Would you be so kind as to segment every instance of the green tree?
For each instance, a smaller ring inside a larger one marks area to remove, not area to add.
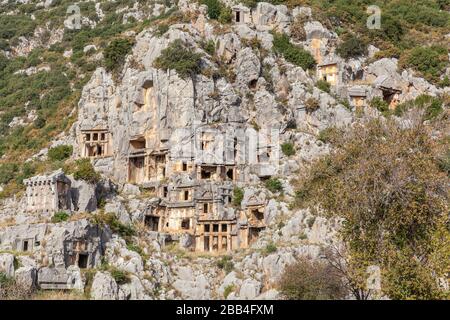
[[[77,180],[84,180],[92,184],[96,184],[100,179],[100,173],[96,172],[89,158],[83,158],[77,160],[72,164],[67,164],[64,171],[69,174],[73,174],[74,178]]]
[[[400,128],[393,118],[384,121],[373,120],[363,125],[359,125],[335,138],[333,153],[316,162],[300,183],[297,195],[297,204],[304,206],[319,206],[327,216],[343,218],[344,222],[340,233],[348,248],[348,254],[351,258],[347,264],[355,284],[363,285],[362,275],[367,265],[379,265],[384,275],[382,289],[390,298],[420,299],[441,298],[449,294],[442,291],[437,285],[437,279],[446,276],[450,266],[448,258],[450,254],[448,223],[450,223],[448,212],[449,194],[448,190],[449,178],[440,165],[442,150],[448,149],[448,139],[441,139],[441,143],[436,143],[437,137],[433,137],[433,128],[425,127],[421,120],[417,120],[406,128]],[[436,121],[433,125],[439,128],[443,125]]]
[[[105,48],[104,53],[104,61],[106,69],[111,72],[117,72],[123,65],[125,61],[126,55],[130,53],[131,50],[134,43],[131,39],[120,38],[122,39],[115,39]]]
[[[278,285],[281,292],[287,299],[294,300],[336,300],[345,298],[346,290],[339,274],[332,266],[324,262],[309,260],[305,258],[301,258],[300,260],[293,264],[286,266]]]
[[[348,36],[344,37],[344,41],[337,46],[336,52],[342,57],[346,59],[363,55],[367,53],[367,45],[360,38],[355,35],[346,35]]]
[[[273,45],[275,52],[280,54],[289,62],[301,67],[305,70],[312,69],[316,66],[316,62],[313,56],[307,51],[291,43],[288,36],[283,33],[274,33]]]
[[[232,20],[232,10],[229,8],[225,6],[223,6],[220,13],[218,20],[220,23],[225,24],[230,23]]]
[[[208,10],[207,11],[209,18],[214,19],[218,19],[220,15],[222,10],[222,6],[223,6],[219,0],[202,0],[202,3],[208,6]]]
[[[68,158],[72,155],[73,149],[73,147],[69,145],[60,145],[49,149],[48,154],[48,158],[53,161],[60,161],[64,160]]]
[[[420,72],[426,79],[437,82],[439,81],[439,77],[445,70],[448,65],[448,51],[446,48],[438,46],[433,46],[429,47],[416,47],[409,51],[409,52],[402,56],[399,62],[401,67],[406,68],[410,67],[415,70]]]
[[[162,50],[161,55],[155,60],[154,65],[156,68],[163,69],[174,69],[183,78],[192,77],[201,72],[201,61],[202,55],[194,52],[186,47],[182,40],[178,39],[170,44],[166,49]]]

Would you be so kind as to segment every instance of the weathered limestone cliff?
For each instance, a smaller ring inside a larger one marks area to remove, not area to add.
[[[361,118],[381,116],[377,110],[368,107],[368,102],[377,96],[391,107],[426,93],[436,97],[448,91],[415,76],[412,71],[399,72],[397,58],[375,60],[372,55],[343,60],[335,51],[339,36],[313,19],[310,8],[298,7],[291,10],[284,6],[260,2],[252,9],[228,0],[232,13],[232,24],[225,26],[208,18],[206,6],[185,0],[180,0],[177,7],[187,18],[170,26],[161,36],[152,25],[139,33],[126,34],[136,41],[119,74],[114,74],[99,66],[82,90],[77,109],[77,119],[70,132],[54,141],[54,145],[65,144],[73,146],[72,160],[88,158],[101,178],[93,184],[59,171],[25,180],[27,189],[24,195],[3,202],[0,212],[0,270],[12,276],[29,278],[28,284],[44,290],[63,289],[85,291],[91,299],[281,299],[276,287],[285,266],[304,256],[313,259],[319,258],[323,248],[338,243],[339,222],[316,216],[313,210],[293,210],[290,205],[295,196],[293,177],[311,162],[330,151],[330,146],[319,139],[319,133],[328,128],[350,126]],[[306,70],[287,61],[273,50],[273,31],[289,33],[297,14],[305,16],[305,40],[297,43],[311,53],[318,64],[313,70]],[[155,61],[177,39],[193,52],[201,53],[201,74],[183,78],[174,70],[156,68]],[[285,155],[279,147],[287,142],[297,153]],[[50,220],[62,212],[70,216],[66,222]],[[315,84],[320,80],[329,84],[330,91],[321,90]],[[214,54],[204,49],[207,42],[214,43]],[[138,21],[141,15],[137,7],[133,14]],[[159,5],[159,13],[170,9]],[[57,41],[56,34],[49,42]]]

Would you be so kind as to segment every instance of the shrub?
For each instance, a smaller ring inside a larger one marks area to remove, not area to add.
[[[421,1],[415,2],[412,6],[410,1],[403,0],[391,5],[389,9],[388,13],[398,19],[402,19],[413,25],[417,25],[421,24],[429,26],[439,27],[443,27],[448,26],[449,20],[449,14],[444,11],[440,11],[436,5],[430,5],[429,1]]]
[[[333,141],[337,132],[337,129],[334,127],[329,127],[320,131],[318,136],[317,139],[325,143],[329,143]]]
[[[6,184],[15,178],[16,173],[18,169],[18,165],[14,163],[5,163],[0,165],[0,184]]]
[[[339,55],[345,59],[356,57],[363,55],[367,53],[367,46],[360,38],[355,35],[352,35],[345,37],[343,42],[339,44],[336,50],[336,51]]]
[[[331,84],[324,80],[320,80],[316,82],[316,87],[325,92],[330,93],[330,90]]]
[[[230,294],[234,291],[234,286],[235,285],[231,284],[229,285],[224,288],[224,292],[223,295],[226,300],[229,295]]]
[[[446,76],[439,82],[439,86],[443,88],[448,87],[450,86],[450,78],[447,76]]]
[[[217,262],[217,267],[225,271],[227,274],[233,270],[234,266],[233,262],[232,261],[232,257],[230,256],[224,256],[219,260]]]
[[[31,295],[32,295],[33,291],[32,289],[20,283],[17,283],[14,278],[10,278],[4,273],[0,271],[0,300],[25,300],[30,299]]]
[[[311,54],[307,51],[290,43],[289,38],[286,34],[274,33],[273,45],[275,52],[279,53],[289,62],[301,67],[305,70],[312,69],[316,66],[316,62]]]
[[[404,27],[402,25],[398,20],[387,15],[384,15],[383,18],[381,25],[381,29],[379,35],[385,38],[394,43],[395,43],[401,40],[405,33]]]
[[[244,191],[242,188],[236,187],[233,190],[233,205],[236,206],[240,206],[244,196]]]
[[[448,50],[443,47],[435,46],[430,47],[415,47],[405,55],[401,57],[399,62],[401,67],[405,68],[409,67],[421,73],[427,80],[436,82],[439,81],[439,76],[444,72],[446,67],[448,64]]]
[[[437,98],[433,98],[426,108],[425,115],[425,120],[430,120],[435,118],[443,111],[443,107],[442,106],[443,102],[439,99]]]
[[[370,107],[374,108],[381,112],[381,113],[387,115],[385,114],[389,113],[389,104],[379,97],[374,97],[369,103]]]
[[[126,55],[130,53],[131,50],[134,43],[131,39],[115,39],[105,48],[104,53],[104,61],[106,69],[111,72],[117,72],[121,68],[125,61]]]
[[[201,59],[202,55],[198,53],[193,52],[187,48],[186,48],[181,39],[177,39],[170,44],[166,49],[162,50],[161,55],[155,60],[154,65],[156,68],[163,69],[173,69],[183,78],[192,77],[201,72]]]
[[[23,179],[25,179],[29,178],[35,174],[37,170],[37,164],[33,162],[26,162],[22,164],[21,172],[17,175],[16,180],[17,183],[21,184],[23,183]]]
[[[438,164],[441,171],[445,172],[450,178],[450,149],[448,149],[445,155],[444,155],[439,158],[438,159]]]
[[[290,142],[286,142],[282,144],[281,147],[283,154],[289,157],[295,154],[295,150],[294,145]]]
[[[166,33],[169,29],[169,25],[167,24],[159,24],[156,28],[155,35],[158,37],[160,37]]]
[[[284,189],[280,180],[276,178],[271,178],[266,181],[265,185],[268,190],[274,193],[276,192],[280,192]]]
[[[61,211],[59,212],[57,212],[52,216],[51,221],[53,223],[58,223],[63,222],[68,220],[69,216],[69,214],[65,212]]]
[[[73,175],[76,180],[84,180],[92,184],[93,184],[97,183],[100,179],[100,174],[96,172],[92,164],[88,158],[82,158],[84,159],[79,159],[75,161],[74,169],[73,167],[71,171],[72,173],[73,171]]]
[[[317,99],[313,98],[308,98],[305,103],[305,109],[307,113],[311,113],[319,109],[320,107],[319,101]]]
[[[92,218],[94,223],[99,224],[105,224],[109,226],[112,232],[119,234],[124,239],[129,242],[130,238],[136,234],[136,232],[132,226],[130,225],[126,225],[120,222],[117,218],[114,213],[104,213],[102,214],[98,214],[96,215]]]
[[[304,28],[304,25],[308,18],[301,15],[297,15],[290,28],[291,36],[295,41],[305,41],[306,39],[306,32]]]
[[[287,299],[296,300],[335,300],[345,298],[346,292],[344,285],[334,268],[325,262],[313,261],[308,260],[302,257],[299,261],[286,267],[278,284],[281,292]]]
[[[218,20],[221,24],[226,24],[231,22],[232,20],[232,12],[231,8],[229,8],[225,6],[223,6],[220,13]]]
[[[323,215],[343,219],[343,228],[339,231],[345,242],[347,250],[346,273],[352,284],[352,294],[365,289],[365,278],[368,265],[378,265],[384,274],[382,291],[392,299],[429,299],[441,297],[444,293],[437,287],[437,280],[446,273],[440,266],[448,265],[449,218],[448,213],[449,195],[447,191],[449,179],[437,160],[439,154],[448,149],[449,140],[445,138],[445,132],[437,133],[446,125],[445,119],[438,119],[425,125],[421,119],[411,120],[406,127],[395,119],[373,119],[361,125],[353,127],[338,137],[334,151],[313,164],[310,170],[299,182],[299,189],[308,196],[303,198],[303,207],[320,207]],[[416,259],[418,250],[423,254],[423,259]],[[417,248],[427,248],[424,252]]]
[[[52,161],[60,161],[64,160],[68,158],[72,155],[73,151],[73,147],[69,145],[60,145],[49,149],[48,154],[48,158]]]
[[[142,256],[144,255],[144,253],[143,249],[139,246],[135,244],[131,243],[130,243],[128,244],[127,245],[127,249],[135,252]]]
[[[443,102],[441,99],[424,94],[419,96],[415,99],[401,104],[396,107],[395,112],[396,116],[400,116],[404,114],[404,112],[412,108],[417,108],[425,110],[424,116],[424,120],[430,120],[436,118],[443,110]]]
[[[2,272],[0,272],[0,286],[2,286],[10,283],[13,279],[7,276],[6,273]]]
[[[218,19],[221,13],[222,7],[222,5],[220,1],[218,0],[202,0],[202,3],[208,6],[208,8],[207,12],[210,19]]]
[[[43,128],[46,124],[46,119],[39,115],[38,116],[34,122],[34,126],[38,129],[39,129]]]
[[[11,44],[11,41],[16,39],[22,36],[27,37],[32,35],[36,26],[36,22],[32,20],[29,16],[23,15],[10,15],[2,14],[0,17],[0,24],[2,27],[0,30],[0,39],[11,40],[8,44]]]
[[[130,279],[128,275],[123,271],[113,267],[111,267],[110,270],[111,275],[114,279],[118,285],[120,285],[125,284],[130,282]]]
[[[314,225],[316,218],[314,215],[313,217],[309,217],[306,222],[306,223],[309,228],[312,228],[313,224]]]
[[[1,72],[5,69],[8,64],[8,58],[6,58],[6,56],[2,53],[0,53],[0,72]]]
[[[201,42],[202,49],[210,55],[214,55],[215,51],[215,44],[213,40],[207,40],[209,41],[205,41]]]
[[[276,245],[272,242],[271,242],[267,244],[263,250],[264,255],[268,255],[277,251],[277,249]]]

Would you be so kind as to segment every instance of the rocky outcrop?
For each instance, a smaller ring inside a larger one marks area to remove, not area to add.
[[[134,39],[135,43],[121,70],[113,75],[101,66],[96,69],[82,90],[77,109],[72,114],[78,118],[69,131],[59,135],[30,160],[46,160],[49,148],[64,144],[74,146],[72,159],[89,158],[102,180],[95,184],[72,178],[52,179],[64,175],[61,171],[24,180],[28,188],[24,198],[15,197],[2,202],[0,213],[0,249],[11,253],[0,253],[0,271],[27,288],[87,290],[93,300],[198,299],[280,299],[282,295],[275,289],[286,267],[301,258],[318,259],[322,249],[337,241],[340,222],[315,215],[311,210],[295,210],[290,205],[295,198],[295,186],[292,179],[312,162],[331,151],[331,146],[319,140],[319,132],[332,127],[345,128],[359,121],[352,97],[363,98],[365,106],[374,97],[385,99],[391,94],[397,104],[412,99],[424,93],[436,96],[450,90],[438,88],[408,70],[399,71],[397,60],[385,58],[374,61],[379,48],[370,45],[368,55],[345,60],[337,55],[335,47],[340,37],[314,18],[311,7],[290,8],[259,1],[253,9],[239,4],[232,7],[232,24],[224,26],[208,18],[207,6],[187,0],[177,2],[179,11],[162,36],[154,25],[139,32],[129,31],[123,35]],[[296,45],[310,51],[317,63],[317,70],[306,70],[289,62],[273,50],[273,31],[290,33],[292,22],[298,15],[303,19],[304,39],[297,39]],[[157,69],[153,62],[176,40],[181,40],[192,52],[201,53],[201,73],[183,78],[174,70]],[[62,41],[63,30],[55,30],[47,40],[43,34],[51,29],[47,27],[35,29],[33,37],[19,39],[11,54],[25,57],[33,48],[49,46]],[[120,10],[124,23],[167,13],[171,4],[136,3]],[[82,51],[90,63],[97,63],[102,59],[101,44],[82,45]],[[7,121],[10,128],[26,126],[37,119],[35,110]],[[240,157],[246,150],[238,143],[250,140],[249,131],[261,142],[254,154]],[[82,25],[92,28],[106,16],[98,2],[95,6],[96,19],[84,17]],[[45,66],[33,66],[16,72],[16,76],[30,76],[50,70]],[[103,223],[93,223],[105,213],[114,215],[112,223],[115,234]],[[231,257],[208,255],[208,251],[219,250],[219,235],[204,240],[211,232],[220,233],[220,250]],[[70,214],[69,221],[51,223],[56,212]],[[278,147],[286,142],[293,145],[294,154],[283,154]],[[93,279],[87,279],[81,269],[96,270]],[[274,181],[282,186],[271,191],[265,185]],[[237,189],[243,190],[242,201],[234,203]],[[70,48],[62,55],[68,59],[78,52]],[[34,210],[37,203],[48,205],[51,199],[53,206]],[[207,154],[199,160],[196,152],[198,147]],[[319,80],[330,83],[330,89],[318,85]],[[241,235],[254,227],[255,236]],[[268,137],[266,129],[276,131],[277,135]],[[333,70],[330,79],[325,69],[330,66]],[[204,256],[190,252],[204,250]],[[209,138],[202,129],[211,129]],[[39,5],[50,7],[51,0]],[[159,169],[156,161],[165,161]],[[217,154],[231,156],[224,160]],[[254,163],[245,163],[251,156]],[[234,138],[228,141],[222,135]]]
[[[96,300],[118,300],[119,296],[119,289],[117,284],[110,274],[109,272],[97,272],[94,277],[92,284],[92,287],[90,293],[91,299]]]
[[[10,277],[14,277],[15,268],[14,267],[14,255],[6,253],[2,253],[1,255],[0,253],[0,272],[4,273],[6,276]]]
[[[96,191],[96,185],[82,180],[76,180],[72,178],[71,183],[70,193],[73,209],[74,211],[83,212],[92,212],[96,210],[98,201]]]
[[[37,284],[37,272],[36,268],[32,267],[19,267],[15,272],[15,280],[17,284],[31,291],[35,289]]]
[[[178,291],[183,299],[203,300],[207,300],[211,298],[211,294],[210,285],[208,279],[205,275],[201,274],[197,274],[189,267],[180,267],[177,271],[176,276],[176,280],[172,284],[173,288]]]

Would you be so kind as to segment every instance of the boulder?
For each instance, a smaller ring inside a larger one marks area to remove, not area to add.
[[[36,268],[32,267],[21,267],[15,271],[15,277],[16,283],[22,286],[27,289],[32,290],[36,287],[37,283],[37,272]]]
[[[14,259],[15,259],[13,254],[6,253],[2,253],[1,255],[0,253],[0,272],[4,273],[6,276],[10,277],[14,277]]]
[[[120,289],[123,293],[125,297],[126,300],[148,300],[151,298],[145,293],[145,289],[143,285],[138,277],[134,275],[130,275],[129,278],[130,278],[130,282],[122,285],[120,285]]]
[[[96,185],[87,182],[82,180],[76,180],[71,177],[69,177],[71,181],[71,188],[70,190],[74,211],[83,212],[94,212],[97,208]]]
[[[117,284],[109,272],[97,272],[94,277],[92,284],[90,295],[92,300],[118,300],[118,286]]]
[[[217,288],[217,292],[219,296],[223,296],[224,292],[227,287],[232,286],[236,289],[237,288],[241,285],[242,281],[241,279],[237,278],[237,273],[234,271],[232,271],[226,275],[222,281],[222,283],[218,289]]]
[[[242,284],[239,291],[239,295],[240,299],[249,300],[255,299],[260,293],[262,287],[261,283],[253,279],[245,279]]]
[[[68,279],[67,282],[71,289],[82,291],[83,291],[84,287],[84,282],[82,277],[80,268],[78,266],[72,265],[67,268]]]
[[[172,285],[181,295],[183,299],[205,300],[210,299],[210,281],[202,274],[198,274],[194,273],[190,267],[179,267],[176,280],[174,281]]]
[[[263,270],[269,282],[274,284],[278,282],[284,270],[285,266],[293,263],[296,261],[294,255],[291,251],[280,251],[280,250],[272,254],[271,254],[263,259]]]

